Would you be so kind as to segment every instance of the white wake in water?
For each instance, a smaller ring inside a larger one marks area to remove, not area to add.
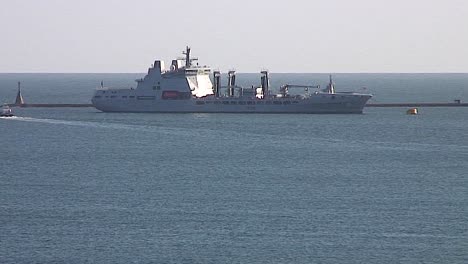
[[[195,133],[198,137],[211,137],[219,134],[219,130],[206,128],[193,128],[189,130],[185,128],[147,125],[125,124],[91,121],[79,121],[25,117],[16,117],[0,117],[0,119],[5,120],[42,123],[61,125],[86,127],[106,129],[129,130],[144,132],[148,132],[181,137],[188,136],[193,137]],[[310,136],[306,138],[302,136],[296,136],[292,134],[285,138],[280,139],[284,143],[295,144],[299,142],[304,142],[304,140],[313,140],[313,145],[325,145],[328,147],[333,147],[342,148],[344,144],[348,146],[357,148],[361,147],[365,147],[389,149],[402,149],[411,151],[414,150],[435,151],[448,148],[452,151],[460,151],[467,152],[468,146],[462,145],[446,145],[425,143],[407,142],[387,142],[377,141],[355,140],[346,140],[342,139],[316,136]],[[277,135],[258,134],[254,133],[235,131],[231,131],[230,135],[234,137],[238,137],[245,140],[246,137],[251,138],[255,138],[260,140],[269,137],[276,139]]]
[[[8,120],[26,122],[30,122],[50,124],[72,126],[95,128],[125,130],[131,130],[135,131],[157,133],[173,135],[184,136],[192,136],[194,131],[188,131],[183,128],[148,125],[127,124],[111,123],[107,122],[87,121],[66,120],[54,119],[41,118],[23,117],[16,117],[0,117],[1,119]]]
[[[51,119],[42,118],[22,117],[18,117],[1,117],[1,119],[7,120],[27,122],[45,123],[49,124],[53,124],[73,126],[89,127],[100,128],[122,129],[139,130],[151,130],[146,126],[130,125],[111,123],[102,122],[82,121],[65,120]]]

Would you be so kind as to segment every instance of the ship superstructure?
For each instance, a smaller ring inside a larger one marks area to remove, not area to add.
[[[138,79],[136,88],[117,89],[105,87],[101,82],[101,87],[97,89],[92,99],[93,105],[98,109],[105,112],[169,112],[202,113],[218,112],[235,113],[361,113],[367,101],[371,98],[371,94],[366,94],[347,92],[336,92],[331,77],[329,85],[322,91],[318,85],[300,85],[286,84],[280,87],[278,94],[274,94],[270,88],[269,71],[261,71],[260,85],[245,88],[236,85],[236,76],[235,71],[228,71],[227,76],[227,86],[221,86],[221,71],[213,71],[207,66],[199,66],[196,58],[191,58],[191,50],[188,46],[183,53],[186,57],[173,60],[170,66],[166,71],[163,60],[156,60],[144,78]],[[302,89],[304,94],[292,95],[289,90],[298,88]],[[213,82],[210,78],[211,73]]]

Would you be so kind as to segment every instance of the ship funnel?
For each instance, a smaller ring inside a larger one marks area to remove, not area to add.
[[[215,97],[219,97],[220,87],[220,77],[221,75],[219,71],[215,71],[213,72],[214,86],[213,86]]]
[[[160,72],[163,72],[165,70],[164,61],[156,60],[154,63],[154,67],[155,69],[159,69]]]
[[[232,70],[228,72],[228,95],[229,97],[233,97],[234,96],[235,82],[235,71]]]
[[[173,60],[172,59],[171,67],[171,71],[177,70],[183,68],[183,60],[177,59]]]
[[[179,66],[178,68],[179,65],[178,60],[172,60],[171,66],[171,70],[178,70]]]
[[[20,106],[24,105],[25,103],[23,97],[22,97],[20,88],[21,84],[22,83],[18,82],[18,90],[15,102],[15,105]]]
[[[261,71],[262,76],[261,77],[261,85],[263,97],[265,98],[269,92],[269,75],[268,71]]]

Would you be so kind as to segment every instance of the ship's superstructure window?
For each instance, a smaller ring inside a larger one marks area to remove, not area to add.
[[[137,99],[140,100],[155,100],[155,96],[138,96]]]
[[[196,69],[188,69],[185,71],[187,75],[196,75],[198,72],[198,70]]]
[[[165,100],[186,100],[191,98],[192,97],[191,92],[187,92],[171,91],[173,90],[169,91],[163,91],[161,98]]]

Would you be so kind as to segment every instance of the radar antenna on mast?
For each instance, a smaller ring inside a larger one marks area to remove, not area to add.
[[[197,60],[199,59],[197,58],[190,58],[191,48],[188,46],[186,46],[186,51],[181,52],[185,55],[185,67],[187,68],[191,67],[192,63],[192,61]]]
[[[191,48],[188,46],[186,46],[186,51],[181,52],[185,55],[186,55],[186,59],[185,57],[186,63],[186,68],[190,67],[190,54]]]

